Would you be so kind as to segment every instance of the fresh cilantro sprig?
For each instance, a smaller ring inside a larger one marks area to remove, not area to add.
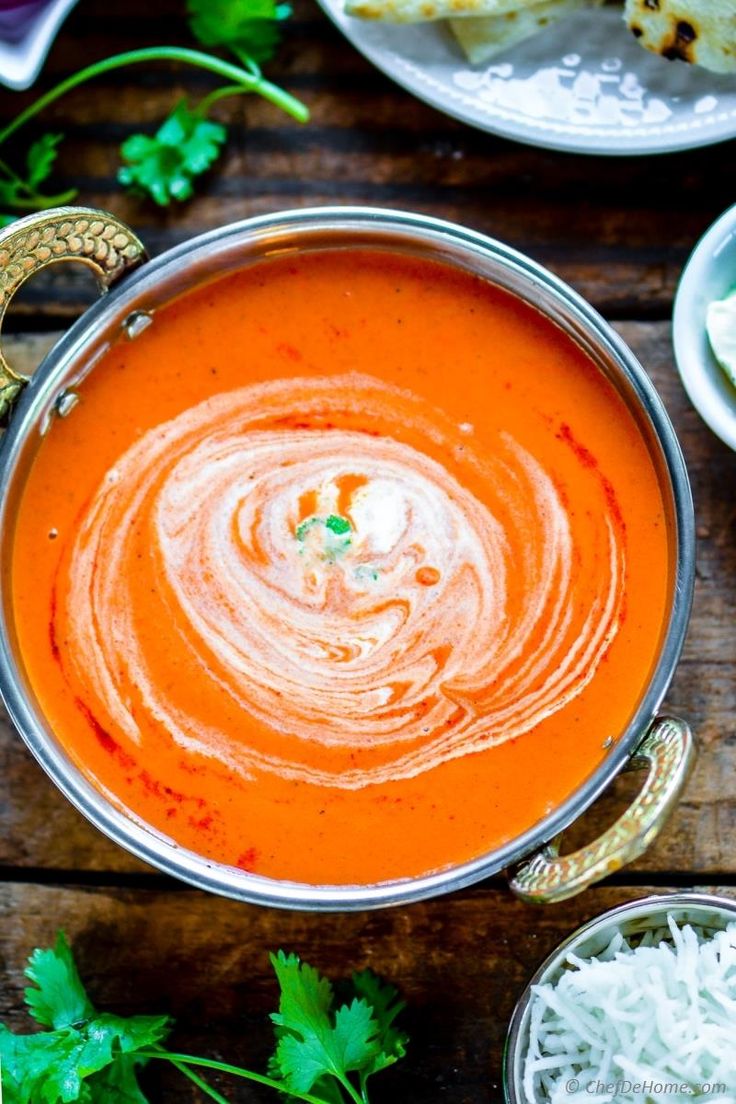
[[[36,100],[0,131],[0,147],[23,126],[67,92],[107,72],[130,65],[162,61],[182,63],[210,71],[228,82],[209,93],[193,108],[181,100],[153,135],[135,134],[125,141],[120,149],[124,164],[119,173],[119,181],[132,191],[149,196],[160,206],[191,197],[195,178],[208,170],[220,155],[228,134],[224,126],[207,118],[210,110],[220,99],[231,95],[258,94],[297,120],[306,123],[310,113],[303,103],[264,77],[260,66],[272,57],[280,40],[280,25],[290,14],[289,5],[271,0],[187,0],[192,32],[201,44],[209,48],[226,48],[236,57],[238,64],[199,50],[166,46],[146,48],[115,55],[79,70]],[[0,159],[0,224],[8,223],[20,214],[68,203],[77,195],[73,188],[58,195],[48,195],[38,190],[51,173],[61,136],[51,133],[42,135],[27,151],[25,171],[17,171]]]
[[[208,120],[207,113],[219,99],[244,92],[243,84],[232,84],[213,90],[192,110],[184,100],[180,102],[153,137],[136,133],[120,147],[124,164],[117,178],[132,190],[147,194],[159,205],[166,205],[172,200],[186,200],[193,194],[193,179],[207,170],[218,158],[227,136],[226,127]],[[304,105],[263,78],[261,65],[272,58],[281,38],[280,24],[291,15],[291,6],[273,0],[187,0],[190,28],[193,34],[204,47],[228,49],[265,96],[299,121],[306,121],[307,115]]]
[[[404,1006],[395,989],[385,984],[369,971],[353,975],[348,1001],[336,1008],[332,984],[294,954],[288,955],[281,951],[270,957],[281,988],[279,1011],[271,1016],[277,1035],[277,1046],[268,1070],[292,1094],[315,1092],[320,1100],[332,1102],[345,1099],[340,1092],[359,1104],[368,1100],[366,1084],[371,1075],[395,1063],[405,1054],[407,1037],[394,1028],[394,1020]]]
[[[0,212],[0,225],[13,221],[19,213],[67,203],[75,196],[76,192],[72,189],[57,195],[48,195],[40,191],[40,186],[51,174],[57,155],[57,147],[63,135],[47,133],[32,144],[27,153],[25,167],[21,175],[0,159]]]
[[[255,1082],[306,1104],[369,1104],[367,1079],[396,1062],[405,1055],[407,1038],[394,1024],[404,1006],[395,989],[368,970],[354,975],[346,985],[346,999],[338,1004],[331,983],[297,956],[280,951],[270,956],[280,988],[279,1010],[272,1015],[277,1043],[266,1075],[220,1061],[171,1052],[163,1045],[174,1024],[167,1015],[122,1017],[96,1010],[86,993],[65,935],[59,932],[54,948],[33,951],[25,974],[32,984],[24,993],[29,1013],[45,1031],[16,1036],[0,1023],[0,1072],[4,1104],[150,1104],[138,1081],[138,1073],[151,1061],[167,1061],[216,1104],[229,1103],[196,1069],[210,1070]]]
[[[96,1011],[86,995],[64,933],[59,933],[54,948],[33,951],[25,974],[34,985],[26,990],[25,997],[30,1014],[47,1032],[16,1036],[0,1023],[0,1064],[4,1102],[8,1104],[54,1104],[76,1102],[83,1104],[134,1104],[147,1104],[137,1085],[135,1068],[146,1061],[138,1055],[146,1048],[158,1045],[170,1032],[171,1022],[166,1015],[120,1017]]]

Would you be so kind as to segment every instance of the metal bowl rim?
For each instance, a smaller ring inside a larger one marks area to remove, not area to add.
[[[249,218],[206,232],[176,246],[133,271],[78,319],[48,354],[21,397],[0,447],[0,486],[8,486],[22,443],[37,421],[38,407],[49,389],[49,381],[106,322],[107,317],[147,286],[156,286],[164,272],[222,242],[247,240],[261,232],[321,230],[349,233],[369,229],[387,232],[409,231],[424,243],[445,244],[484,256],[523,276],[532,287],[542,285],[572,314],[601,353],[612,359],[633,389],[661,448],[672,492],[676,529],[676,565],[670,618],[648,686],[629,725],[594,772],[548,816],[505,845],[466,862],[423,876],[367,885],[312,885],[262,877],[209,859],[181,847],[115,807],[83,774],[39,722],[21,687],[20,673],[13,654],[3,607],[0,611],[0,693],[18,731],[37,760],[75,807],[109,837],[142,860],[197,887],[251,903],[313,911],[345,911],[409,903],[470,885],[515,863],[566,828],[597,798],[631,755],[655,715],[672,678],[682,648],[691,605],[695,566],[693,505],[685,465],[676,435],[660,398],[633,353],[597,311],[575,291],[541,265],[500,241],[439,218],[388,209],[351,206],[335,206],[292,210]],[[0,499],[0,528],[4,524],[7,495]]]

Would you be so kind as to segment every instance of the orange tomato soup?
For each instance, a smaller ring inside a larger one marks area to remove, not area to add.
[[[489,283],[441,264],[378,251],[326,251],[266,260],[190,293],[156,314],[152,325],[133,341],[122,337],[79,387],[80,401],[66,418],[55,418],[34,462],[16,521],[12,583],[20,647],[32,686],[59,739],[78,765],[118,806],[201,855],[268,876],[311,883],[364,884],[434,871],[495,849],[536,823],[580,786],[624,729],[651,676],[670,599],[670,542],[662,494],[648,450],[628,409],[586,354],[539,313]]]

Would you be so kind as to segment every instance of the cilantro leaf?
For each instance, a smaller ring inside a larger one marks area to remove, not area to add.
[[[88,1073],[97,1072],[110,1064],[118,1053],[125,1055],[160,1042],[170,1032],[170,1021],[168,1016],[139,1016],[121,1017],[106,1013],[99,1013],[88,1021],[84,1033],[85,1045],[80,1057],[80,1066]]]
[[[73,1075],[73,1064],[79,1042],[76,1032],[57,1032],[32,1035],[13,1035],[4,1025],[0,1025],[0,1064],[4,1104],[56,1104],[59,1100],[72,1101],[77,1099],[82,1081]]]
[[[364,1067],[369,1057],[373,1056],[377,1050],[377,1024],[373,1016],[372,1008],[364,1000],[356,999],[350,1005],[342,1005],[335,1014],[335,1024],[333,1038],[333,1049],[343,1069],[347,1071],[357,1070]]]
[[[75,190],[69,190],[58,196],[47,196],[39,192],[39,187],[51,173],[57,154],[57,147],[63,135],[46,133],[32,144],[26,155],[26,174],[25,178],[4,162],[0,160],[0,205],[11,210],[0,214],[0,225],[8,225],[19,215],[11,212],[21,212],[25,209],[37,210],[70,201],[76,194]]]
[[[186,100],[181,100],[153,137],[141,134],[132,135],[122,144],[121,153],[126,165],[119,170],[118,177],[119,181],[134,190],[147,194],[159,205],[166,206],[174,199],[180,201],[189,198],[193,192],[192,180],[207,170],[218,158],[226,138],[226,129],[221,125],[207,120],[189,109]]]
[[[89,1093],[89,1104],[148,1104],[148,1100],[141,1090],[136,1077],[136,1064],[143,1065],[143,1061],[131,1056],[125,1055],[117,1058],[103,1070],[90,1077],[86,1083]]]
[[[192,33],[206,47],[227,47],[242,61],[250,59],[258,63],[268,61],[273,56],[281,38],[279,23],[291,16],[291,6],[287,3],[278,3],[274,0],[188,0],[187,7]]]
[[[84,1054],[87,1042],[84,1033],[72,1028],[30,1035],[13,1035],[0,1025],[0,1060],[4,1100],[9,1104],[68,1104],[84,1098],[84,1078],[94,1071],[85,1065]]]
[[[169,1062],[212,1099],[225,1103],[225,1098],[190,1068],[200,1066],[267,1085],[286,1095],[333,1104],[368,1103],[366,1079],[404,1055],[406,1038],[394,1025],[403,1004],[395,990],[368,971],[353,975],[350,999],[337,1005],[332,984],[297,956],[282,953],[270,956],[281,988],[279,1010],[271,1016],[276,1032],[276,1050],[269,1064],[268,1076],[215,1060],[175,1054],[161,1046],[172,1024],[166,1015],[125,1017],[97,1011],[87,997],[66,938],[61,931],[53,948],[33,951],[26,973],[33,985],[26,992],[27,1007],[46,1031],[28,1035],[15,1035],[0,1023],[0,1099],[5,1104],[150,1104],[138,1082],[138,1071],[151,1060]]]
[[[373,1011],[373,1015],[378,1025],[378,1050],[370,1067],[366,1069],[365,1077],[386,1068],[405,1056],[409,1036],[396,1028],[394,1021],[407,1005],[400,997],[396,988],[385,982],[369,969],[352,975],[352,985],[356,994],[370,1005]]]
[[[64,933],[59,931],[54,948],[33,950],[25,974],[34,985],[25,991],[26,1002],[32,1015],[42,1026],[53,1029],[39,1034],[14,1035],[0,1024],[0,1074],[7,1104],[148,1104],[137,1085],[135,1066],[138,1050],[157,1046],[170,1030],[170,1019],[165,1015],[124,1017],[96,1011],[86,993]]]
[[[57,157],[57,148],[63,137],[62,134],[46,133],[33,143],[29,149],[26,157],[27,177],[27,183],[30,190],[35,191],[42,182],[47,179],[51,172]]]
[[[272,1014],[271,1018],[274,1023],[288,1030],[299,1032],[308,1031],[316,1024],[329,1029],[330,1025],[328,1014],[334,999],[332,985],[316,969],[301,961],[298,955],[281,952],[269,956],[281,989],[279,1012]]]
[[[131,1086],[136,1084],[132,1060],[129,1056],[142,1047],[154,1045],[168,1033],[168,1018],[136,1016],[128,1019],[99,1013],[80,1027],[68,1027],[33,1035],[13,1035],[0,1024],[0,1067],[2,1071],[2,1084],[8,1104],[56,1104],[81,1101],[108,1101],[101,1093],[100,1085],[116,1084],[120,1091],[124,1087],[131,1097]],[[93,1080],[88,1087],[85,1080],[106,1070],[105,1076]],[[125,1104],[127,1097],[121,1095],[121,1101]]]
[[[376,1034],[377,1026],[372,1017],[370,1007],[363,1001],[356,1000],[350,1005],[343,1005],[335,1014],[334,1025],[316,1020],[307,1028],[303,1023],[298,1033],[285,1033],[277,1043],[276,1057],[284,1081],[288,1088],[308,1093],[321,1077],[328,1075],[342,1080],[347,1073],[362,1070],[377,1052]]]
[[[58,1029],[73,1025],[88,1018],[94,1010],[80,979],[65,933],[61,930],[57,935],[55,947],[43,950],[36,948],[31,955],[25,975],[37,987],[25,989],[25,1001],[34,1019],[41,1025]]]
[[[355,975],[353,979],[354,999],[333,1010],[334,994],[331,984],[313,968],[301,962],[297,956],[279,953],[270,957],[281,988],[279,1011],[270,1016],[276,1028],[276,1049],[270,1068],[272,1075],[281,1080],[287,1090],[297,1093],[315,1092],[327,1102],[339,1100],[341,1094],[334,1092],[337,1081],[355,1097],[355,1090],[349,1074],[357,1074],[363,1090],[368,1077],[396,1061],[404,1053],[406,1037],[394,1028],[394,1020],[403,1007],[394,988],[386,985],[370,972]]]

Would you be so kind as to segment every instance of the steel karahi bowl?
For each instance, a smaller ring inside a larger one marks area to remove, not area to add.
[[[102,831],[142,859],[198,887],[246,901],[298,909],[345,910],[406,903],[464,886],[527,859],[511,878],[512,889],[526,900],[551,901],[569,896],[639,855],[654,837],[679,796],[693,756],[692,736],[685,722],[656,715],[677,663],[687,626],[694,573],[694,529],[691,496],[684,462],[671,423],[645,372],[619,337],[580,296],[542,267],[507,246],[459,226],[416,214],[357,207],[335,207],[293,211],[248,219],[201,235],[149,261],[139,239],[113,216],[96,210],[66,208],[31,216],[0,232],[0,322],[13,293],[28,276],[51,263],[74,259],[94,268],[105,293],[56,345],[30,379],[24,379],[0,356],[0,403],[9,422],[0,450],[0,523],[3,582],[0,609],[0,690],[17,728],[33,754],[70,801]],[[70,758],[48,724],[26,676],[13,621],[9,583],[14,517],[23,485],[43,433],[52,418],[63,416],[74,402],[74,390],[115,340],[132,340],[163,305],[202,282],[284,252],[372,247],[438,260],[468,270],[513,293],[553,320],[590,356],[623,397],[641,429],[658,472],[669,517],[671,539],[670,604],[657,659],[627,727],[610,745],[602,762],[568,799],[508,844],[470,861],[420,877],[363,885],[314,885],[274,880],[226,866],[186,850],[142,822],[95,787]],[[559,857],[555,838],[588,807],[623,767],[648,768],[640,794],[616,824],[591,845],[571,855]]]
[[[571,954],[583,959],[601,954],[618,931],[628,939],[667,928],[669,916],[680,926],[690,924],[715,934],[736,921],[736,901],[717,896],[692,892],[648,896],[613,908],[584,924],[560,944],[541,965],[529,982],[516,1005],[510,1024],[504,1056],[504,1088],[506,1104],[526,1104],[527,1097],[523,1089],[524,1066],[529,1042],[533,986],[557,982],[566,969],[566,957]],[[594,1094],[583,1083],[570,1094],[579,1092],[594,1098]],[[545,1104],[541,1099],[534,1104]]]

